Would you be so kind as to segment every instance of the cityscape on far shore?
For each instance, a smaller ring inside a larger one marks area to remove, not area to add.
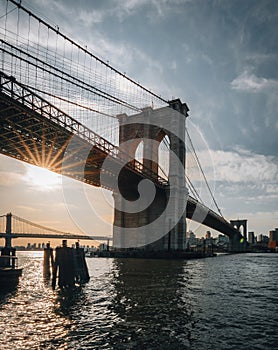
[[[217,237],[212,237],[211,232],[207,230],[204,237],[198,238],[194,232],[190,230],[186,235],[187,243],[187,250],[196,252],[206,250],[217,252],[228,252],[229,244],[229,237],[220,233]],[[278,227],[273,230],[269,231],[268,235],[261,234],[255,235],[254,231],[249,231],[247,236],[247,240],[248,244],[247,252],[278,252]],[[107,243],[102,243],[97,245],[80,245],[87,253],[91,253],[104,252],[114,247],[108,247]],[[22,245],[14,247],[18,250],[37,251],[46,249],[47,243],[32,243],[28,242],[26,246]],[[72,243],[72,247],[76,246]]]
[[[197,238],[193,231],[188,231],[187,234],[187,248],[194,250],[199,250],[203,247],[208,247],[215,252],[227,252],[229,247],[229,237],[220,233],[216,238],[212,238],[210,230],[206,232],[205,237]],[[248,232],[247,237],[248,246],[247,247],[247,252],[278,252],[278,227],[273,230],[269,231],[269,235],[261,234],[256,235],[253,231]]]

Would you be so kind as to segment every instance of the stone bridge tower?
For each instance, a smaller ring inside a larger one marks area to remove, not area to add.
[[[143,143],[143,165],[152,171],[152,177],[159,177],[159,145],[167,135],[169,142],[169,168],[168,181],[169,185],[163,188],[156,187],[153,192],[154,185],[146,180],[137,183],[128,178],[119,183],[119,191],[113,192],[115,204],[113,241],[116,248],[139,248],[147,250],[185,250],[186,231],[186,205],[188,194],[185,182],[185,126],[189,108],[178,99],[169,102],[169,107],[165,107],[155,110],[149,107],[143,109],[141,113],[129,116],[122,114],[118,116],[119,124],[119,143],[120,149],[134,160],[139,144]],[[140,184],[145,181],[144,188],[140,194]],[[130,208],[138,200],[138,207]]]
[[[230,239],[229,246],[229,251],[234,252],[243,252],[247,250],[247,220],[245,219],[239,219],[237,220],[230,220],[230,223],[240,232],[241,226],[243,229],[243,233],[242,231],[243,236],[240,240],[238,236],[234,236],[233,239]]]
[[[245,219],[239,219],[237,220],[230,220],[230,222],[234,227],[240,231],[240,228],[243,227],[243,235],[246,241],[247,239],[247,220]]]

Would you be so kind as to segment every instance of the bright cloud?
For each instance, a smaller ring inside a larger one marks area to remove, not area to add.
[[[247,183],[251,182],[258,183],[278,183],[278,166],[277,162],[273,156],[267,156],[254,153],[253,152],[241,149],[236,149],[231,151],[213,150],[201,151],[198,155],[201,163],[205,171],[207,178],[211,181],[215,180],[236,183]],[[196,176],[200,177],[199,171],[196,171],[197,167],[193,168],[192,177],[196,179]]]
[[[249,73],[248,71],[244,71],[230,83],[232,88],[232,89],[237,90],[251,92],[260,92],[266,89],[271,88],[278,88],[278,82],[275,80],[263,78],[260,78],[253,74],[254,73]]]
[[[237,148],[231,151],[215,150],[203,150],[198,152],[198,156],[211,190],[224,215],[237,216],[251,206],[254,211],[260,208],[267,210],[271,209],[278,199],[278,165],[277,161],[274,157],[261,155],[241,149]],[[199,195],[204,203],[211,208],[215,208],[212,198],[207,188],[201,172],[195,162],[191,161],[187,170],[187,174]],[[191,154],[187,153],[187,158],[191,158]],[[190,193],[194,196],[194,192]]]
[[[24,179],[26,183],[29,187],[38,191],[55,191],[59,186],[60,188],[61,180],[61,176],[50,171],[46,169],[30,165],[26,165],[28,170],[26,175]]]

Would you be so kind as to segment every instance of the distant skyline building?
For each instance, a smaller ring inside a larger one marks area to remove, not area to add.
[[[278,228],[274,228],[276,229],[274,230],[269,231],[269,238],[270,242],[273,241],[278,241]]]
[[[269,231],[269,248],[274,249],[276,249],[278,246],[278,228],[274,228],[276,229],[274,230]]]
[[[206,239],[210,239],[211,237],[211,232],[210,231],[206,231],[205,239],[206,237]]]
[[[220,233],[216,239],[216,242],[215,242],[217,246],[224,248],[228,248],[229,242],[229,237],[225,235],[221,234]]]
[[[255,243],[255,235],[253,231],[249,232],[248,233],[248,243],[253,244]]]
[[[186,235],[187,239],[187,242],[189,245],[190,246],[196,245],[197,243],[197,239],[195,233],[193,231],[189,231],[189,233],[188,231]]]
[[[265,235],[261,234],[260,233],[257,237],[257,242],[260,243],[268,243],[269,241],[269,237]]]

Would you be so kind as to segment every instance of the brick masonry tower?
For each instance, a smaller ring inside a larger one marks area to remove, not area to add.
[[[143,165],[152,171],[152,177],[158,176],[159,152],[159,146],[165,136],[168,136],[169,144],[169,168],[168,181],[169,185],[161,189],[146,180],[140,193],[140,182],[136,183],[130,179],[119,180],[119,190],[113,193],[115,204],[113,240],[115,248],[137,248],[160,251],[171,250],[184,250],[186,245],[186,205],[188,194],[185,182],[185,126],[189,108],[178,99],[169,102],[169,107],[160,108],[155,110],[149,107],[143,109],[141,113],[129,116],[125,114],[118,115],[119,125],[119,145],[121,150],[135,160],[136,151],[140,143],[143,142]]]

